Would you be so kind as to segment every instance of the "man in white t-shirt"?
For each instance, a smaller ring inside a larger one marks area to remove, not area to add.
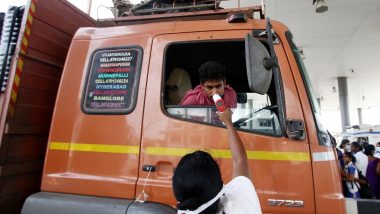
[[[351,145],[351,151],[354,155],[356,159],[355,166],[359,169],[357,170],[361,171],[363,176],[367,175],[366,174],[368,163],[368,158],[362,151],[363,149],[361,145],[357,142],[352,142]]]
[[[232,179],[228,184],[224,186],[221,177],[219,166],[209,153],[202,151],[198,151],[185,155],[179,162],[173,176],[173,188],[174,194],[178,202],[177,206],[178,210],[177,214],[197,214],[202,212],[206,213],[229,214],[262,214],[258,197],[253,184],[250,179],[250,174],[246,152],[241,140],[233,126],[232,121],[232,113],[228,108],[226,111],[217,114],[227,127],[228,138],[232,156]]]

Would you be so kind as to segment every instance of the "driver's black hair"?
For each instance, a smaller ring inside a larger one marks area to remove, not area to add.
[[[207,81],[212,80],[218,80],[216,81],[225,80],[226,78],[226,67],[223,65],[217,62],[213,61],[210,61],[203,63],[200,67],[198,71],[199,73],[199,77],[200,81],[202,84]]]

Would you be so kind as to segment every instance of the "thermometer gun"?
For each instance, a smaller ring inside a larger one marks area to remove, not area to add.
[[[226,109],[226,107],[225,107],[223,99],[217,94],[215,94],[214,93],[213,98],[215,105],[219,112],[224,112]]]

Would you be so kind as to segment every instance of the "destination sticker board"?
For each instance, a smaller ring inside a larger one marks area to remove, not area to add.
[[[142,49],[139,47],[127,47],[129,48],[106,49],[98,50],[93,54],[86,82],[82,110],[86,113],[91,113],[100,114],[104,113],[109,114],[127,114],[132,111],[135,105],[137,94],[139,76],[141,67],[142,53]]]

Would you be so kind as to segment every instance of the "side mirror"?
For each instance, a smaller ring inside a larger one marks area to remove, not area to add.
[[[305,137],[305,131],[304,124],[302,120],[294,119],[287,119],[286,122],[286,128],[287,136],[292,139],[299,140],[303,140]]]
[[[245,39],[246,66],[249,86],[251,91],[257,93],[262,94],[262,95],[266,94],[270,86],[271,81],[273,72],[269,62],[271,58],[268,51],[262,43],[251,34],[248,34]]]

